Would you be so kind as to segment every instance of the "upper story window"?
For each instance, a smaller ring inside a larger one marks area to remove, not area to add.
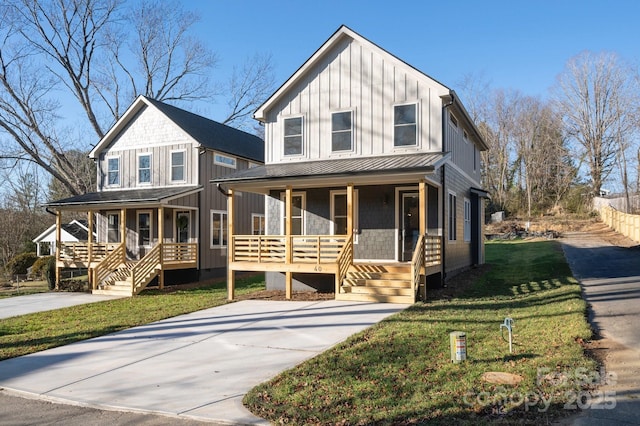
[[[151,154],[150,153],[146,154],[138,154],[138,184],[151,184]]]
[[[236,159],[233,157],[231,157],[224,155],[216,153],[214,156],[214,162],[215,164],[225,166],[225,167],[236,168]]]
[[[178,182],[185,181],[185,151],[175,151],[171,153],[171,182]]]
[[[303,117],[295,117],[293,118],[288,118],[284,120],[284,156],[301,155],[303,151]]]
[[[398,147],[403,146],[413,146],[417,145],[417,104],[409,104],[407,105],[398,105],[394,106],[394,146]]]
[[[120,186],[120,157],[111,157],[107,159],[107,186]]]
[[[350,151],[353,149],[352,126],[352,111],[346,111],[344,112],[340,112],[332,113],[332,152],[341,151]]]

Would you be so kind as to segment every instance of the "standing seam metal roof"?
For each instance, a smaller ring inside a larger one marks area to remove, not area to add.
[[[231,174],[212,179],[214,183],[234,182],[285,178],[351,175],[417,171],[421,170],[428,171],[435,169],[447,157],[448,153],[436,152],[438,153],[428,153],[351,158],[264,165],[244,170]]]

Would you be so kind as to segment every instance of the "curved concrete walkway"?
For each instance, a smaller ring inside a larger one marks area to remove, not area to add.
[[[267,422],[252,415],[242,404],[243,395],[256,385],[299,363],[320,353],[358,332],[407,307],[407,305],[329,301],[286,302],[247,300],[172,318],[112,334],[33,354],[0,362],[0,387],[60,402],[69,402],[92,407],[152,413],[231,424],[262,424]]]

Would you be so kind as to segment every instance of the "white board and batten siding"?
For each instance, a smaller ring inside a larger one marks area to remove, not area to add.
[[[98,172],[98,184],[99,190],[114,190],[141,187],[164,187],[184,185],[196,185],[198,177],[197,171],[198,151],[198,144],[178,126],[169,120],[158,110],[145,106],[113,140],[109,146],[100,153]],[[185,181],[171,182],[171,153],[178,151],[185,151]],[[151,183],[138,183],[138,158],[140,154],[151,154]],[[108,158],[118,157],[120,164],[120,186],[107,186]]]
[[[375,156],[401,153],[441,151],[442,96],[449,93],[447,88],[375,46],[346,36],[334,46],[266,112],[265,128],[267,144],[265,163],[279,163],[293,161],[305,161],[353,156]],[[418,141],[416,146],[406,147],[394,147],[394,105],[417,104]],[[331,148],[331,113],[352,110],[353,150],[348,152],[332,153]],[[303,117],[303,154],[299,156],[283,156],[284,118]]]

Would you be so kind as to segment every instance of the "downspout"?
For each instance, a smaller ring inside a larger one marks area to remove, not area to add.
[[[441,175],[442,197],[443,197],[442,208],[442,221],[443,225],[442,240],[441,263],[442,287],[445,285],[446,273],[446,242],[445,235],[448,233],[448,222],[445,228],[445,220],[447,219],[446,212],[446,206],[448,202],[448,195],[446,189],[446,180],[445,178],[446,162],[442,164]],[[446,117],[446,111],[454,102],[454,95],[450,90],[450,101],[443,106],[442,123],[442,153],[445,154],[446,124],[447,126]]]
[[[230,195],[226,192],[228,191],[224,189],[220,183],[217,183],[216,186],[217,190],[223,194],[224,196],[228,198],[229,196]]]

